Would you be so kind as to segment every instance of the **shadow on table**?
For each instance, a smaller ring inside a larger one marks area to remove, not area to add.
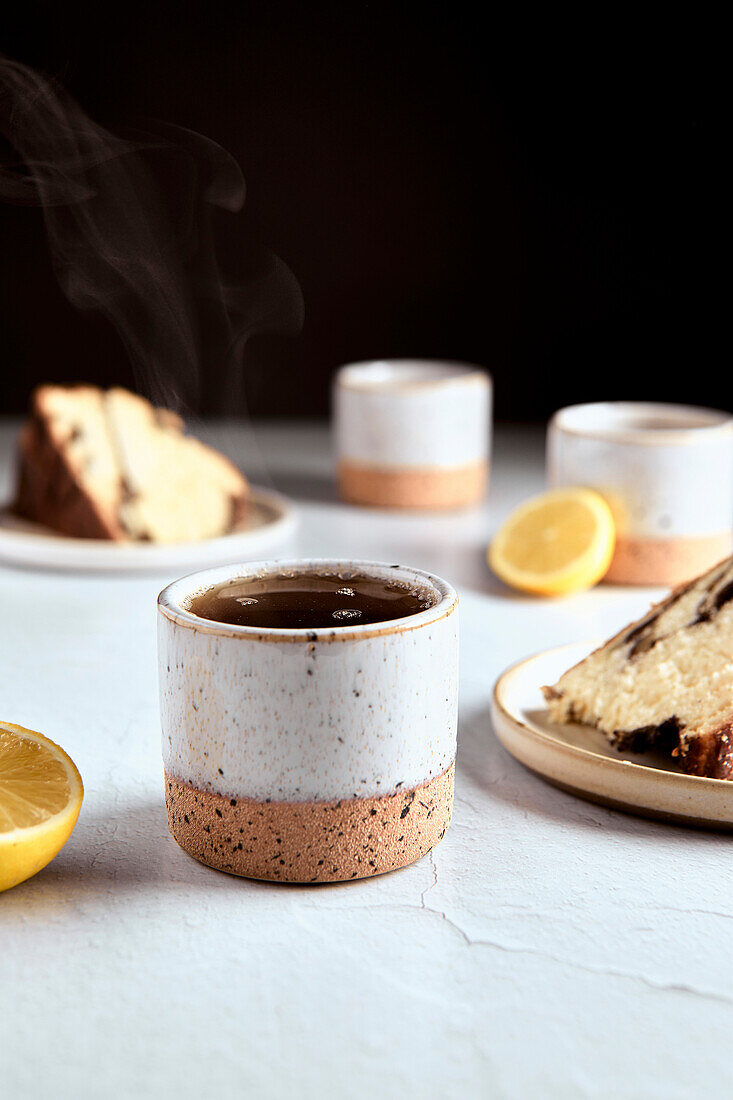
[[[0,918],[14,910],[26,919],[47,913],[81,905],[96,898],[114,901],[117,894],[121,899],[129,890],[143,890],[152,887],[167,889],[185,876],[176,874],[177,853],[185,859],[168,833],[164,803],[160,800],[142,800],[122,810],[111,808],[108,814],[83,809],[72,837],[54,860],[35,876],[6,893],[0,901]]]
[[[253,895],[347,889],[355,883],[292,884],[250,880],[220,872],[204,866],[181,850],[169,833],[163,797],[156,799],[143,799],[119,812],[83,811],[72,837],[53,862],[29,880],[0,895],[0,928],[5,917],[26,922],[102,908],[109,913],[128,904],[131,898],[181,896],[182,914],[186,904],[222,891],[247,895],[251,903]]]
[[[445,579],[457,589],[460,597],[461,590],[489,596],[495,599],[517,604],[533,602],[537,599],[511,589],[498,579],[488,566],[486,559],[486,540],[451,541],[432,539],[429,534],[421,534],[409,543],[392,539],[389,543],[391,561],[427,570]]]
[[[456,795],[456,815],[460,815],[462,802],[479,814],[478,800],[482,797],[501,802],[517,810],[523,815],[565,824],[574,828],[600,830],[643,839],[664,837],[678,841],[684,831],[686,843],[730,842],[730,832],[669,824],[611,809],[561,790],[525,768],[503,747],[494,733],[489,706],[459,720]]]
[[[489,567],[486,558],[487,547],[484,541],[483,542],[441,547],[439,551],[440,562],[435,568],[436,572],[447,579],[458,589],[464,588],[474,592],[490,596],[495,599],[503,600],[513,603],[529,603],[533,598],[511,589],[498,579]]]
[[[242,882],[204,867],[184,853],[177,845],[168,830],[164,803],[161,799],[143,799],[121,809],[111,808],[109,812],[83,810],[74,833],[55,860],[35,876],[0,897],[0,925],[5,915],[14,915],[25,920],[82,910],[98,904],[109,910],[140,894],[164,895],[173,892],[192,897],[199,892]]]
[[[310,475],[304,475],[297,472],[277,472],[272,474],[273,485],[276,489],[296,502],[337,503],[338,499],[335,482],[332,478],[326,476]]]

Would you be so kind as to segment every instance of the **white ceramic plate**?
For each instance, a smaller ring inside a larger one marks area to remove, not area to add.
[[[115,573],[166,571],[180,573],[207,566],[259,559],[286,541],[296,529],[295,509],[288,500],[274,491],[253,487],[251,506],[242,524],[230,534],[209,540],[174,544],[120,543],[103,540],[65,537],[43,527],[15,517],[5,507],[0,512],[0,561],[18,566],[74,572]]]
[[[541,691],[541,685],[553,685],[564,671],[583,658],[597,645],[586,642],[549,650],[526,659],[508,669],[497,681],[492,702],[492,713],[495,732],[506,749],[528,768],[555,785],[586,799],[639,815],[658,818],[671,822],[733,830],[733,782],[690,776],[674,769],[668,758],[651,754],[618,753],[596,729],[578,725],[561,726],[551,722]]]

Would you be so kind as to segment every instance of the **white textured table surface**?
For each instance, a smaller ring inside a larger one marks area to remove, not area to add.
[[[495,456],[489,507],[479,513],[432,518],[345,509],[333,499],[327,434],[322,428],[259,428],[260,456],[234,427],[219,437],[262,483],[267,467],[275,485],[299,501],[301,532],[281,553],[386,559],[433,570],[456,584],[461,598],[461,702],[455,814],[450,832],[433,854],[405,870],[361,883],[311,888],[252,883],[207,870],[180,851],[167,833],[162,793],[155,653],[155,597],[166,578],[83,578],[0,568],[2,717],[45,732],[71,752],[85,780],[86,798],[76,831],[58,858],[35,878],[0,897],[0,1095],[4,1097],[360,1097],[368,1093],[388,1097],[728,1097],[733,1095],[733,949],[733,848],[725,836],[672,828],[604,810],[557,791],[522,769],[494,740],[488,698],[495,678],[506,665],[537,649],[610,632],[644,609],[654,592],[603,588],[558,603],[513,597],[494,582],[483,562],[487,537],[513,504],[542,485],[542,444],[538,433],[503,432]],[[0,431],[0,468],[7,479],[12,431]]]

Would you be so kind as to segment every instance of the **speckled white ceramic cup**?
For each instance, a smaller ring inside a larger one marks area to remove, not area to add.
[[[457,596],[442,579],[413,569],[376,563],[309,560],[252,563],[202,571],[171,584],[159,596],[159,669],[166,802],[171,833],[184,850],[209,866],[249,877],[287,881],[333,881],[374,875],[406,864],[422,856],[443,837],[451,818],[457,715],[458,665]],[[221,583],[241,577],[300,573],[304,571],[348,577],[363,574],[410,586],[426,593],[433,605],[423,612],[378,624],[317,629],[275,629],[225,624],[198,617],[188,609],[193,597]]]
[[[405,508],[455,508],[474,504],[485,496],[488,480],[491,427],[492,384],[489,375],[477,367],[460,363],[426,360],[384,360],[346,365],[339,370],[334,381],[334,410],[338,485],[341,498],[354,503]]]
[[[670,404],[613,402],[585,404],[564,408],[554,415],[548,429],[547,458],[549,483],[553,486],[581,485],[596,489],[606,498],[613,512],[617,531],[616,549],[606,580],[631,584],[677,584],[691,579],[731,552],[733,541],[733,417],[722,411]]]

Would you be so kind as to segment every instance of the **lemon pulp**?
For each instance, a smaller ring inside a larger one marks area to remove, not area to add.
[[[51,741],[42,735],[10,723],[0,723],[0,890],[5,890],[30,877],[53,859],[70,835],[76,822],[83,798],[83,786],[77,769],[66,753]]]
[[[513,512],[496,535],[489,549],[488,560],[495,573],[508,584],[517,589],[539,595],[564,595],[590,587],[601,579],[610,565],[615,542],[615,531],[611,510],[599,493],[583,488],[570,488],[552,491],[531,499]]]

